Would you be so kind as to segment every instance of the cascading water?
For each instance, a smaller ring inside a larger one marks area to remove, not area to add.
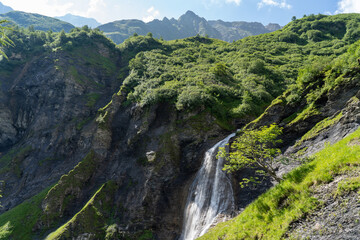
[[[222,213],[227,213],[233,210],[234,206],[234,201],[231,183],[226,174],[222,170],[224,163],[224,159],[222,158],[216,159],[216,157],[219,147],[224,147],[231,138],[235,136],[235,132],[216,144],[206,152],[204,161],[202,167],[198,172],[189,190],[189,194],[185,208],[183,228],[180,240],[192,240],[206,233],[206,232],[211,226],[218,215]]]

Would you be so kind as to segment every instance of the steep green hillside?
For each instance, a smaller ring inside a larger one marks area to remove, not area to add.
[[[360,147],[359,143],[360,129],[337,143],[329,145],[341,139],[335,135],[344,135],[358,128],[358,121],[349,119],[358,117],[360,68],[358,61],[360,54],[360,40],[349,47],[346,53],[331,61],[326,58],[321,58],[315,63],[310,64],[299,71],[296,83],[291,85],[282,95],[276,99],[260,117],[248,125],[248,127],[260,126],[269,122],[275,122],[284,127],[285,139],[293,138],[297,140],[291,150],[292,155],[284,155],[288,157],[300,159],[303,155],[312,156],[307,159],[308,162],[286,175],[283,182],[268,191],[251,204],[238,216],[230,221],[220,224],[199,239],[283,239],[284,237],[292,239],[302,239],[301,234],[309,233],[311,238],[315,234],[334,237],[335,235],[326,229],[332,222],[323,227],[322,231],[308,229],[295,235],[292,231],[300,220],[314,212],[314,216],[323,208],[327,207],[327,201],[335,201],[338,195],[345,196],[359,188],[358,173]],[[330,188],[329,185],[335,185],[330,192],[326,192],[327,197],[318,193],[325,188]],[[334,227],[341,237],[341,226]],[[345,124],[354,123],[351,131],[343,129],[351,128]],[[314,155],[310,155],[323,147],[326,147]],[[315,143],[318,150],[311,149]],[[332,207],[335,215],[339,211]],[[344,219],[339,218],[339,224]],[[314,221],[311,217],[309,221]]]
[[[75,27],[69,23],[59,20],[55,18],[49,17],[43,15],[18,11],[12,11],[2,14],[0,14],[0,19],[5,19],[11,22],[10,23],[10,24],[14,24],[20,27],[24,27],[25,28],[32,26],[35,30],[39,30],[46,31],[51,30],[55,32],[59,32],[62,30],[68,32]]]
[[[354,42],[357,38],[349,38],[357,29],[355,22],[360,21],[359,15],[322,16],[324,15],[311,16],[291,23],[282,30],[276,32],[248,38],[239,41],[232,44],[202,37],[196,37],[166,42],[139,36],[130,38],[120,45],[120,49],[125,48],[139,47],[144,48],[150,47],[155,49],[141,52],[132,59],[129,65],[131,73],[123,83],[122,89],[130,94],[126,97],[130,101],[137,102],[144,106],[164,101],[173,103],[178,110],[200,108],[207,109],[220,119],[228,120],[248,116],[255,116],[262,113],[265,107],[288,86],[295,82],[299,70],[308,64],[316,63],[315,68],[323,62],[329,62],[335,57],[345,52],[349,43]],[[306,35],[319,25],[332,26],[337,30],[327,30],[320,39],[315,41]]]
[[[314,156],[312,161],[298,168],[287,174],[284,181],[261,196],[251,204],[238,216],[232,220],[220,224],[198,239],[283,239],[288,230],[291,223],[302,218],[307,214],[321,207],[321,203],[314,195],[317,189],[333,181],[336,176],[341,175],[350,176],[358,171],[359,161],[360,147],[358,143],[360,136],[360,130],[357,131],[343,140],[331,146],[328,146]],[[326,193],[335,195],[344,192],[357,190],[360,187],[358,178],[348,177],[338,183],[338,192],[330,192]],[[357,142],[357,144],[350,144],[353,142]]]

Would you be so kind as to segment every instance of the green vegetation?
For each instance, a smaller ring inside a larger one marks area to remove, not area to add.
[[[314,103],[309,104],[304,110],[299,113],[295,113],[295,115],[292,115],[295,117],[289,124],[289,125],[293,125],[294,124],[302,121],[312,116],[314,116],[320,114],[320,112],[316,108]],[[291,115],[289,119],[286,120],[290,120],[291,118],[292,117]]]
[[[13,43],[8,37],[6,34],[6,30],[11,30],[11,28],[5,27],[1,25],[3,24],[5,24],[9,21],[4,20],[0,20],[0,46],[3,46],[1,47],[0,48],[0,55],[5,56],[3,57],[7,58],[7,56],[2,50],[1,51],[2,47],[12,45]]]
[[[81,188],[86,185],[86,181],[90,179],[97,165],[97,158],[94,151],[90,151],[80,163],[72,170],[67,174],[63,175],[55,186],[50,189],[45,198],[44,213],[45,214],[41,220],[45,222],[49,225],[53,224],[63,213],[66,209],[70,203],[76,201],[76,197]]]
[[[327,128],[337,123],[343,115],[342,116],[342,112],[341,112],[332,118],[327,118],[317,123],[312,129],[302,136],[302,138],[296,144],[296,145],[300,145],[303,142],[312,138],[316,136],[322,131]]]
[[[277,185],[261,196],[247,207],[239,216],[229,221],[219,224],[199,239],[261,239],[282,239],[290,224],[295,221],[314,210],[320,204],[313,195],[314,189],[332,181],[335,176],[354,171],[359,164],[360,145],[349,144],[352,140],[360,138],[360,129],[349,136],[335,144],[327,147],[314,155],[314,160],[292,171],[284,177],[284,181]],[[339,183],[338,188],[340,192],[354,190],[358,189],[359,185],[358,177]]]
[[[98,239],[105,239],[105,229],[114,222],[111,221],[111,213],[116,209],[113,209],[113,195],[117,187],[115,183],[111,181],[107,183],[102,185],[98,190],[80,211],[71,219],[66,223],[55,231],[46,237],[46,240],[52,240],[66,238],[70,238],[76,234],[87,233],[92,233]],[[75,225],[78,225],[77,231],[80,231],[77,233],[72,230]],[[110,219],[110,222],[107,220]]]
[[[352,191],[354,191],[360,188],[360,177],[353,177],[344,180],[338,183],[336,194],[337,195],[344,195]]]
[[[316,96],[324,91],[316,82],[326,74],[333,59],[346,52],[348,45],[355,42],[357,38],[349,38],[347,33],[353,32],[355,24],[349,24],[350,19],[360,20],[360,16],[356,14],[346,14],[333,16],[316,15],[293,21],[281,30],[271,33],[242,39],[232,44],[199,36],[180,40],[164,42],[148,36],[133,36],[120,45],[120,49],[130,60],[129,67],[130,73],[123,83],[122,91],[127,93],[127,100],[131,102],[138,102],[142,107],[160,102],[170,102],[180,111],[198,109],[208,111],[220,121],[248,117],[253,118],[260,115],[275,97],[281,94],[288,86],[292,86],[287,92],[286,101],[295,104],[301,98],[301,94],[308,89],[313,89],[309,99],[309,106],[298,116],[293,119],[294,123],[317,113],[316,104],[310,104],[316,101]],[[313,30],[322,31],[324,35],[320,36]],[[333,84],[330,80],[326,84]],[[354,61],[352,65],[358,63]]]
[[[257,169],[256,173],[259,175],[266,175],[271,177],[279,183],[282,179],[276,173],[274,164],[276,163],[276,157],[281,153],[280,149],[276,148],[275,145],[281,142],[281,140],[277,138],[282,134],[282,129],[274,124],[268,127],[264,126],[258,129],[251,130],[245,129],[240,131],[239,135],[231,145],[231,149],[229,153],[226,152],[225,148],[220,149],[218,156],[221,157],[225,157],[226,161],[224,168],[225,171],[230,172],[237,171],[245,167],[249,167]],[[253,177],[250,179],[245,178],[239,183],[243,186],[249,183],[257,183],[258,177]]]
[[[25,201],[21,204],[1,215],[0,216],[0,239],[5,240],[10,239],[17,240],[32,239],[33,231],[42,215],[41,203],[44,198],[48,192],[49,188],[43,191],[30,199]]]
[[[12,172],[18,177],[20,177],[22,171],[21,170],[20,166],[25,158],[29,155],[29,153],[33,151],[32,147],[30,146],[25,146],[27,147],[19,148],[14,148],[12,149],[3,156],[0,159],[0,174],[11,171]]]

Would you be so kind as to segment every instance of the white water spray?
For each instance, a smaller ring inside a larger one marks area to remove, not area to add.
[[[202,167],[198,172],[190,188],[185,210],[183,228],[180,240],[192,240],[203,235],[211,226],[218,215],[222,213],[228,213],[232,211],[234,207],[234,202],[233,193],[230,180],[222,170],[224,163],[224,159],[222,158],[216,159],[219,147],[224,147],[231,138],[235,136],[235,132],[216,144],[206,152],[204,161]]]

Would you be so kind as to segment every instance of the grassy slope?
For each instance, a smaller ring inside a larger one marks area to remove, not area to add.
[[[292,171],[286,176],[286,180],[268,191],[251,204],[238,216],[230,221],[219,224],[199,239],[275,239],[281,239],[288,229],[290,223],[300,218],[318,207],[320,203],[312,195],[313,189],[318,186],[332,181],[335,176],[351,171],[352,167],[360,164],[360,144],[349,144],[349,142],[357,142],[360,138],[360,129],[334,145],[328,146],[314,156],[314,160]]]
[[[48,192],[49,188],[42,191],[42,192],[7,212],[1,215],[0,216],[0,239],[3,240],[13,239],[14,240],[19,240],[32,239],[33,235],[33,229],[36,225],[37,222],[42,215],[41,203],[44,198]]]

